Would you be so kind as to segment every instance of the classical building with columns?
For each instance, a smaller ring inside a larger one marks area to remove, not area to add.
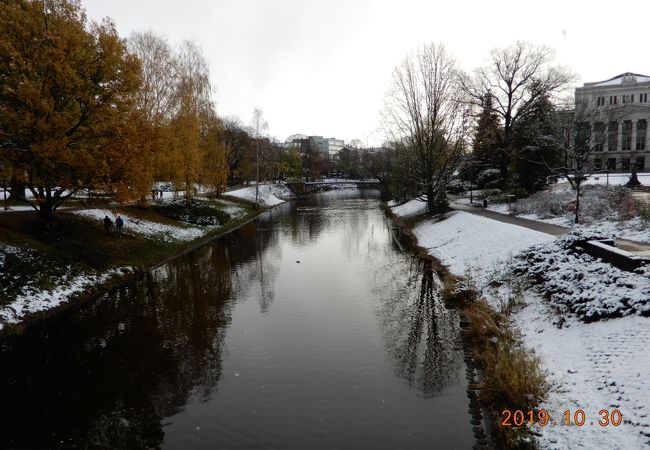
[[[642,75],[628,72],[604,81],[587,83],[575,89],[576,114],[575,118],[577,122],[584,121],[583,129],[577,133],[585,133],[585,138],[590,141],[591,153],[595,167],[608,170],[628,172],[634,169],[639,171],[650,170],[650,159],[647,127],[650,120],[650,104],[647,99],[650,92],[650,76]],[[579,117],[579,110],[584,116],[584,120]]]

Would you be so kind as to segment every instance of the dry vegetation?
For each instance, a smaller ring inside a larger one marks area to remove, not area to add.
[[[528,427],[504,427],[500,426],[503,410],[535,411],[544,398],[548,390],[548,385],[538,359],[533,352],[525,347],[519,334],[511,325],[508,315],[509,307],[501,312],[496,311],[484,300],[479,297],[470,280],[447,275],[443,294],[446,301],[461,308],[470,323],[465,331],[471,340],[474,350],[474,359],[481,369],[483,375],[478,389],[480,402],[491,412],[494,425],[493,432],[501,448],[535,448],[535,442]]]

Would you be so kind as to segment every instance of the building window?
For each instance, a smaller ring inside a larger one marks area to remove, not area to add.
[[[622,137],[622,150],[627,151],[631,150],[632,136],[632,121],[628,120],[623,122]]]
[[[594,151],[603,151],[605,139],[605,123],[601,122],[594,123]]]
[[[597,106],[604,106],[605,104],[605,98],[604,96],[600,96],[598,97],[597,98]]]
[[[610,96],[609,99],[609,104],[611,104],[609,105],[616,104],[616,96]]]
[[[647,103],[647,93],[644,93],[639,95],[639,103]]]
[[[583,150],[583,151],[589,149],[591,134],[591,126],[588,122],[576,123],[575,134],[575,144],[576,148]]]
[[[616,151],[617,149],[618,133],[618,123],[614,121],[615,122],[610,122],[609,126],[608,135],[608,151]]]
[[[647,123],[648,122],[644,119],[637,121],[636,145],[636,150],[645,150],[646,146]]]
[[[609,158],[607,161],[607,170],[614,171],[612,170],[616,170],[616,159],[614,158]]]
[[[626,94],[621,96],[622,98],[622,103],[633,103],[634,101],[634,94]]]
[[[602,161],[600,158],[596,158],[595,160],[594,158],[594,169],[597,170],[601,170],[602,168]]]
[[[645,157],[641,156],[636,158],[635,167],[638,170],[644,170],[645,168]]]
[[[621,169],[625,171],[629,171],[630,169],[630,158],[622,158],[621,163]]]

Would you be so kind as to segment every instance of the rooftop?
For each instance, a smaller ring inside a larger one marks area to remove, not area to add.
[[[638,74],[636,73],[626,72],[604,81],[584,83],[584,88],[595,87],[603,87],[629,85],[633,85],[633,84],[650,82],[650,76]]]

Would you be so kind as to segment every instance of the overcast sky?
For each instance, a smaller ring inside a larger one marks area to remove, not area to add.
[[[127,37],[133,31],[150,29],[165,36],[175,45],[188,38],[200,45],[210,66],[217,110],[221,116],[237,116],[248,125],[255,107],[262,109],[269,124],[269,134],[281,140],[294,133],[351,139],[357,138],[375,145],[382,137],[377,132],[384,94],[390,83],[391,71],[409,52],[425,42],[442,41],[467,72],[484,62],[491,48],[509,45],[520,39],[555,48],[557,62],[570,68],[580,76],[580,83],[603,80],[627,71],[650,75],[649,29],[650,1],[600,1],[580,2],[548,0],[543,1],[381,0],[181,0],[81,0],[90,18],[97,19],[107,16],[113,18],[121,35]]]

